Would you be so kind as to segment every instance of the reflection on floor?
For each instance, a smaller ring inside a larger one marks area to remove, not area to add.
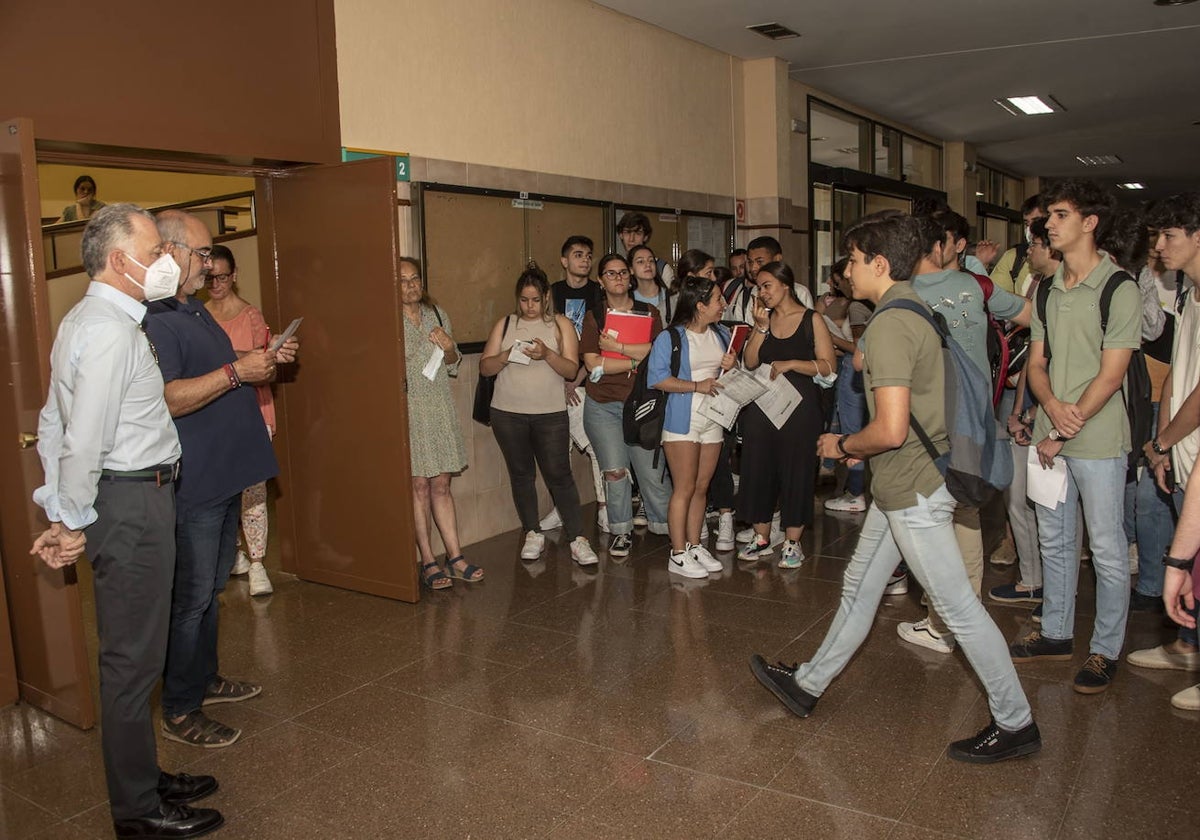
[[[695,838],[1192,837],[1200,814],[1200,715],[1171,710],[1167,698],[1197,678],[1178,672],[1140,672],[1124,666],[1110,692],[1090,698],[1074,694],[1069,683],[1087,651],[1080,644],[1074,661],[1019,668],[1046,743],[1040,756],[989,768],[957,764],[943,755],[947,741],[973,733],[987,720],[987,705],[961,653],[946,656],[900,642],[895,624],[920,616],[919,591],[885,600],[865,647],[807,721],[793,718],[751,678],[745,661],[755,650],[793,662],[815,651],[837,605],[841,572],[862,516],[821,514],[802,542],[809,559],[798,571],[740,563],[725,553],[726,572],[701,583],[668,576],[663,537],[640,534],[624,563],[605,556],[595,572],[573,566],[559,532],[552,532],[544,559],[530,565],[517,559],[521,538],[515,531],[472,547],[468,556],[488,570],[486,582],[429,595],[416,607],[274,576],[276,593],[251,601],[243,578],[232,582],[222,615],[222,672],[266,684],[260,699],[212,709],[214,717],[245,730],[242,740],[226,750],[206,751],[159,741],[163,767],[217,775],[223,787],[210,801],[228,817],[220,836],[232,838]],[[111,837],[97,732],[83,733],[23,705],[0,710],[0,838],[100,838]],[[1158,616],[1138,612],[1130,623],[1130,649],[1171,638]],[[1030,626],[1028,610],[988,606],[1010,639]],[[1076,636],[1088,637],[1093,598],[1090,570],[1084,570]],[[1012,579],[1011,569],[989,569],[985,587]]]

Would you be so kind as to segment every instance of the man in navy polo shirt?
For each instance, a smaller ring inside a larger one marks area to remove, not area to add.
[[[176,492],[176,529],[177,557],[162,700],[164,737],[174,741],[211,748],[235,743],[241,732],[211,719],[201,710],[203,705],[244,700],[260,694],[262,686],[220,677],[217,666],[218,599],[235,560],[241,491],[278,474],[278,466],[251,386],[274,379],[276,362],[292,362],[297,344],[292,340],[277,352],[256,350],[238,356],[225,333],[194,294],[203,287],[211,264],[211,237],[203,221],[182,211],[165,211],[156,218],[159,234],[182,271],[177,296],[149,305],[146,325],[164,381],[167,405],[175,423],[183,450],[181,473]]]

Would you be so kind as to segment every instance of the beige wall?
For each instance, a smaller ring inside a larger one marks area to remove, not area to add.
[[[445,0],[435,3],[395,3],[390,0],[336,0],[336,13],[342,145],[405,152],[422,157],[705,193],[735,194],[733,79],[737,59],[665,31],[581,0]]]

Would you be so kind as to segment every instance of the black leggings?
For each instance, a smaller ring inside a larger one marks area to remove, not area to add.
[[[518,414],[491,408],[491,425],[495,438],[504,457],[510,476],[513,499],[524,531],[538,531],[539,523],[535,463],[541,470],[544,480],[563,521],[564,532],[570,541],[582,534],[582,519],[578,492],[571,470],[569,457],[570,439],[567,411],[544,414]]]

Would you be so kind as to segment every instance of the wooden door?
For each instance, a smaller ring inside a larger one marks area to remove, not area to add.
[[[0,547],[20,698],[80,727],[91,727],[95,720],[78,588],[74,567],[53,571],[28,553],[34,536],[46,527],[45,516],[30,498],[43,479],[41,464],[34,446],[38,413],[45,400],[48,384],[50,337],[40,224],[40,208],[32,121],[20,119],[0,120],[0,366],[7,374],[0,378],[0,519],[2,523]],[[0,651],[0,671],[5,656]]]
[[[412,602],[418,601],[402,324],[398,284],[395,175],[390,157],[313,167],[280,173],[257,181],[259,246],[264,312],[276,331],[302,315],[300,359],[289,381],[277,385],[278,433],[276,439],[281,469],[277,517],[284,567],[306,580]]]

